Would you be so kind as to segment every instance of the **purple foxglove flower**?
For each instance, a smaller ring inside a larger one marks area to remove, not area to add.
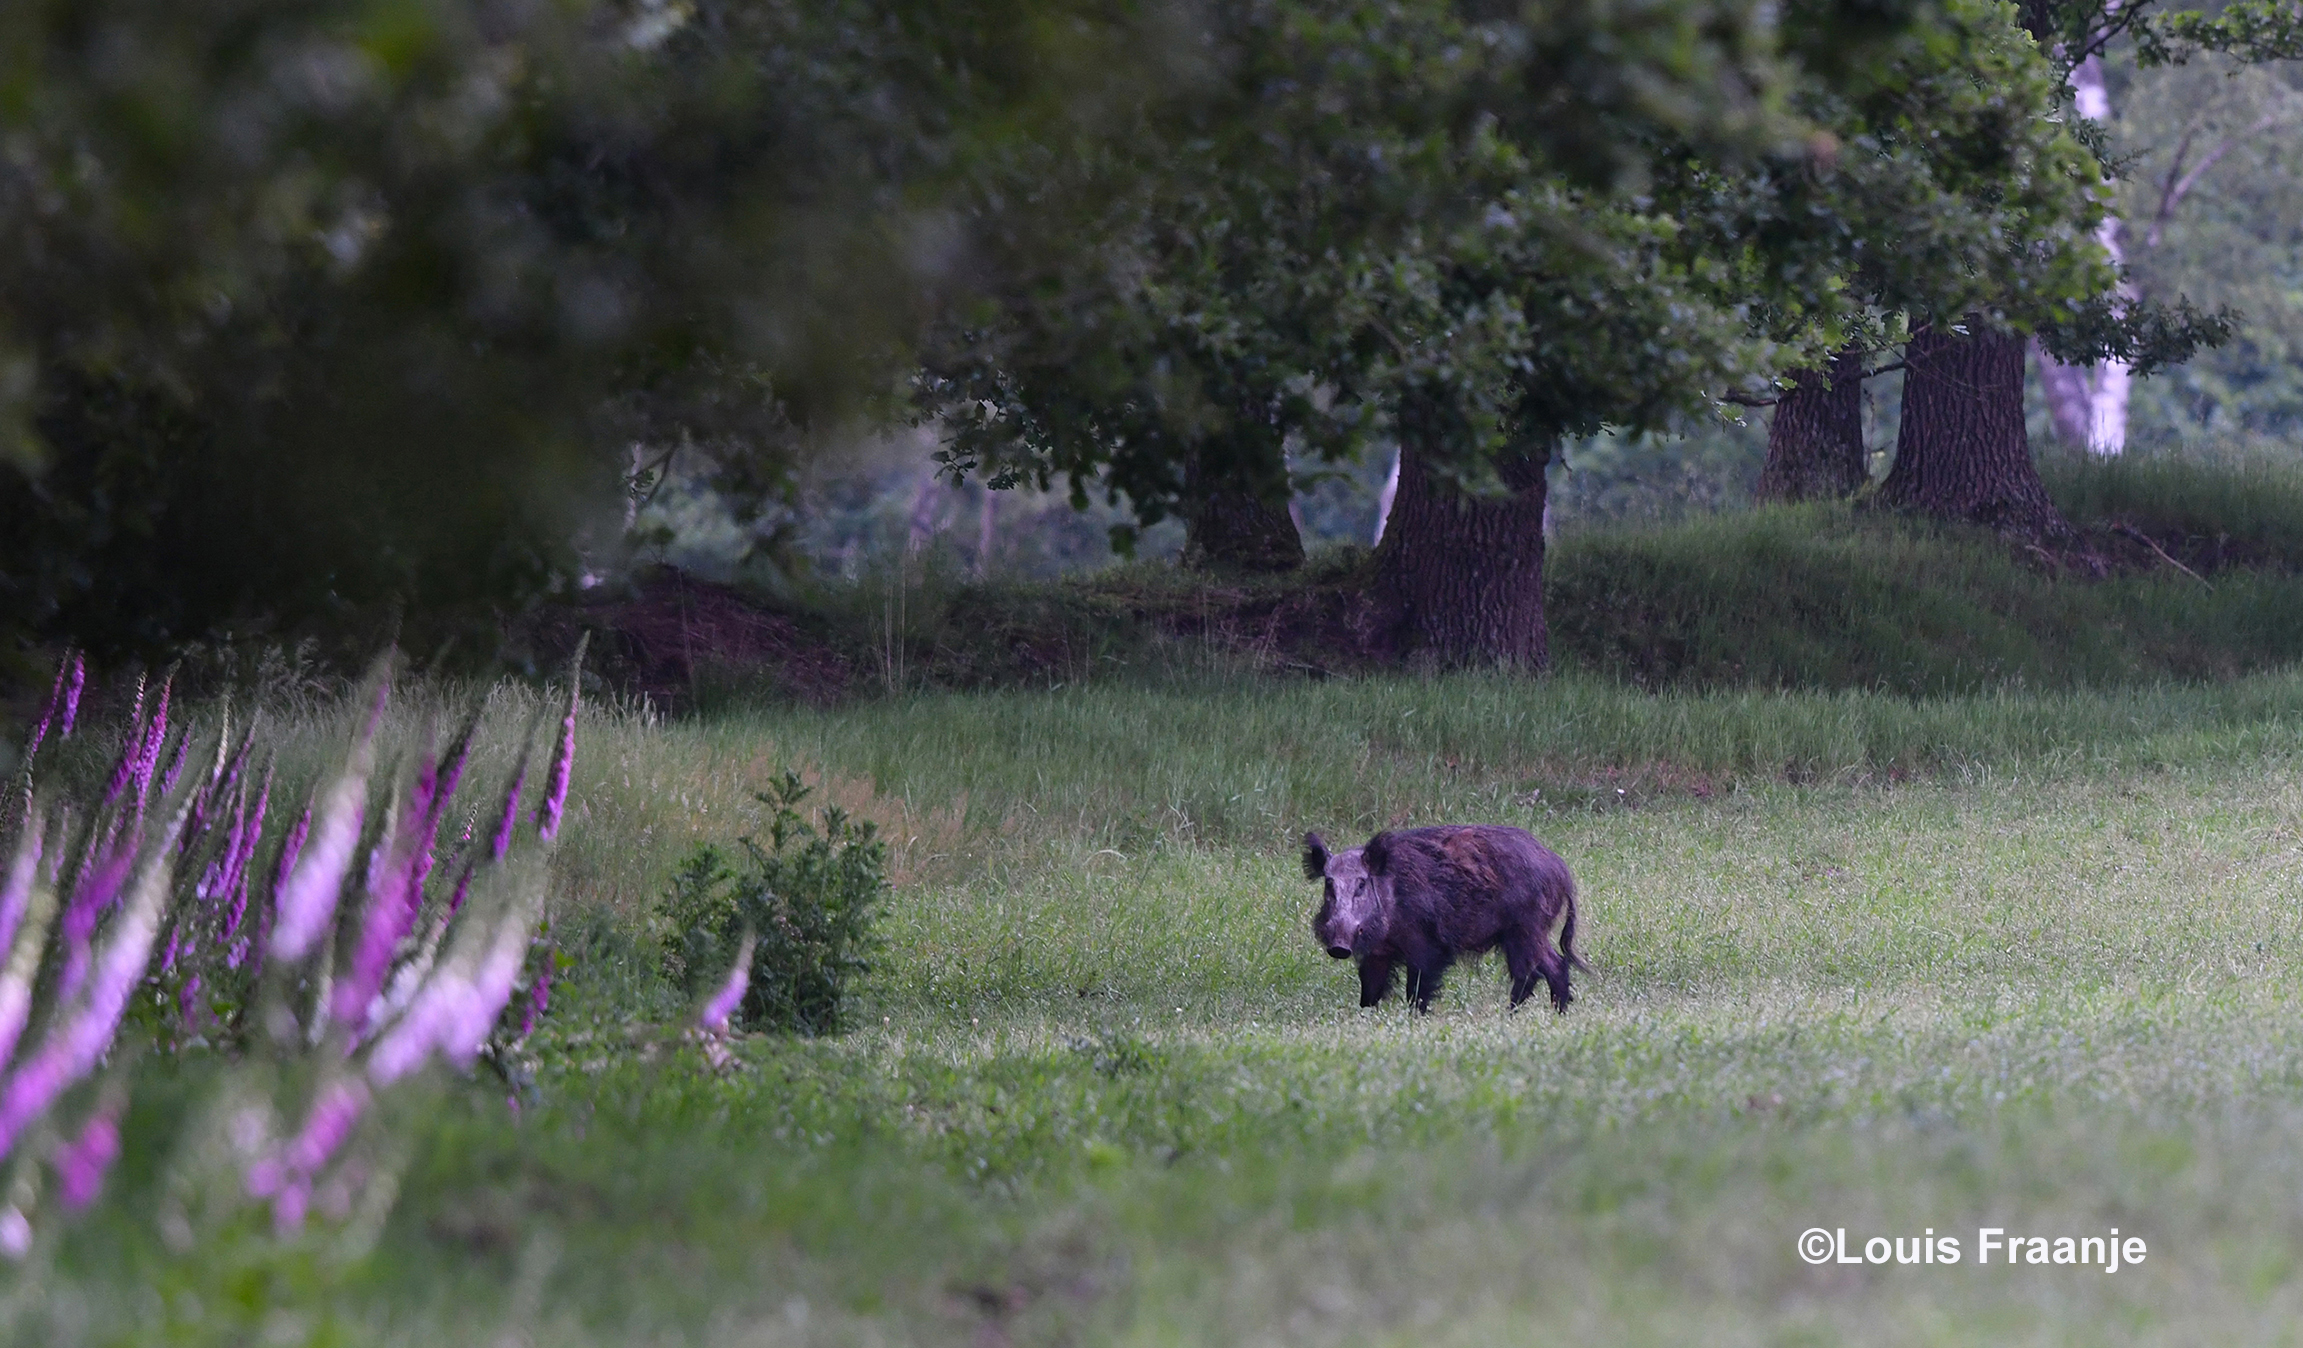
[[[320,1171],[352,1131],[369,1102],[369,1094],[357,1079],[340,1077],[324,1089],[315,1100],[304,1127],[286,1149],[283,1159],[289,1171],[308,1177]]]
[[[173,926],[160,963],[159,972],[165,974],[172,970],[179,951],[183,935],[183,924],[181,920]]]
[[[184,825],[186,812],[180,809],[161,843],[136,879],[126,908],[96,962],[84,1002],[52,1029],[37,1051],[17,1068],[0,1090],[0,1156],[6,1155],[27,1125],[42,1115],[58,1094],[93,1067],[111,1043],[132,992],[139,983],[149,961],[169,891],[169,860],[176,834]]]
[[[260,841],[267,813],[273,771],[269,766],[256,803],[232,857],[222,891],[232,896],[232,903],[222,935],[227,940],[236,934],[245,916],[250,886],[249,868]]]
[[[468,895],[475,871],[473,863],[468,862],[451,896],[447,906],[447,911],[451,916],[458,912],[463,905]]]
[[[88,658],[80,652],[71,652],[71,682],[64,684],[64,720],[54,731],[59,740],[71,740],[71,724],[81,718],[81,690],[88,682]]]
[[[20,832],[17,849],[4,878],[0,878],[0,950],[9,947],[29,905],[42,856],[44,841],[41,813],[35,803],[28,810]]]
[[[173,678],[172,672],[164,682],[145,733],[135,769],[136,797],[140,813],[145,803],[168,735],[168,720]],[[181,747],[178,762],[181,763]]]
[[[276,895],[291,874],[309,834],[313,815],[313,802],[309,802],[285,841],[276,869],[273,887]]]
[[[524,1012],[519,1037],[524,1039],[532,1034],[539,1019],[548,1010],[554,966],[552,947],[544,947],[541,960],[541,968],[531,981],[527,1008]]]
[[[503,809],[491,846],[491,859],[500,862],[508,852],[517,818],[519,801],[523,788],[527,768],[526,753],[522,758],[508,787]]]
[[[67,905],[59,928],[68,954],[57,987],[57,1002],[66,1001],[77,992],[89,971],[92,957],[89,941],[100,918],[118,896],[135,862],[133,848],[125,845],[98,864],[83,869],[71,902]]]
[[[161,777],[158,789],[163,797],[174,789],[184,766],[191,737],[188,730],[176,740],[176,748],[169,761],[169,765]]]
[[[8,1062],[29,1017],[31,993],[42,953],[48,942],[48,927],[58,900],[52,871],[45,883],[34,883],[8,953],[7,965],[0,972],[0,1066]]]
[[[194,1021],[201,981],[199,973],[193,973],[187,979],[179,995],[180,1016],[187,1028],[197,1028]]]
[[[75,726],[77,712],[85,681],[85,663],[83,654],[75,653],[69,682],[67,687],[58,734],[59,740],[69,738]]]
[[[23,756],[27,764],[37,752],[61,707],[64,698],[70,662],[60,661],[51,694],[40,719],[28,740]]]
[[[216,899],[228,892],[234,880],[234,869],[239,857],[247,829],[248,811],[244,788],[235,803],[232,820],[222,849],[206,870],[194,892],[196,898],[206,901]],[[195,816],[200,811],[195,804]]]
[[[146,687],[144,676],[139,675],[129,721],[129,729],[102,801],[103,807],[109,807],[115,802],[135,775],[146,730],[143,718],[143,709]]]
[[[533,914],[524,906],[506,914],[467,989],[454,1020],[443,1029],[440,1045],[443,1055],[459,1070],[467,1070],[509,1001],[530,940]]]
[[[545,841],[553,841],[559,827],[571,778],[577,716],[580,704],[581,669],[589,638],[587,631],[581,636],[571,661],[568,700],[561,727],[561,735],[548,771],[544,799],[538,810],[539,837]]]
[[[702,1008],[698,1018],[698,1026],[709,1035],[722,1036],[728,1033],[732,1016],[747,993],[756,939],[753,933],[746,931],[737,956],[725,983]]]
[[[120,1141],[115,1108],[101,1108],[87,1122],[78,1138],[60,1149],[55,1157],[60,1205],[69,1213],[85,1209],[99,1194],[104,1176],[120,1152]]]
[[[285,1237],[301,1228],[309,1205],[310,1183],[300,1177],[285,1184],[274,1201],[275,1232]]]
[[[562,723],[560,738],[547,774],[544,799],[539,808],[539,837],[546,841],[554,840],[561,821],[572,774],[572,761],[575,750],[578,692],[573,679],[568,704]]]
[[[368,1077],[379,1086],[388,1086],[422,1065],[439,1042],[443,1028],[451,1022],[469,984],[451,968],[436,971],[405,1013],[380,1036],[367,1062]]]
[[[271,955],[293,962],[310,953],[329,925],[358,841],[365,813],[366,753],[356,754],[354,763],[325,790],[308,842],[277,894]]]

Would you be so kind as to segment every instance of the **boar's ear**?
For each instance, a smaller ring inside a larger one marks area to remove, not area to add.
[[[1324,878],[1329,860],[1329,854],[1324,842],[1316,832],[1305,834],[1302,861],[1306,879],[1317,881]]]
[[[1378,833],[1363,847],[1362,856],[1366,870],[1372,876],[1382,876],[1389,868],[1391,839],[1388,833]]]

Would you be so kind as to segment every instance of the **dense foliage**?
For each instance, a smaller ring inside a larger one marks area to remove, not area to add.
[[[885,848],[872,821],[856,819],[834,804],[824,807],[820,830],[796,809],[811,791],[794,772],[756,797],[773,810],[766,847],[750,836],[739,840],[740,856],[710,843],[695,849],[677,870],[663,913],[666,974],[698,1000],[717,988],[749,951],[749,982],[727,1023],[733,1028],[827,1034],[840,1031],[854,979],[871,969],[869,958],[879,945],[873,926],[888,895]]]

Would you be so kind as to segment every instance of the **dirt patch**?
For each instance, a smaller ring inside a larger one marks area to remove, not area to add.
[[[2209,584],[2216,573],[2236,569],[2285,571],[2290,560],[2279,550],[2221,532],[2205,533],[2110,519],[2084,525],[2071,540],[2059,547],[2018,544],[2018,554],[2050,574],[2087,579],[2104,579],[2161,572]]]
[[[550,612],[539,624],[538,644],[548,650],[572,650],[579,631],[593,632],[588,660],[594,674],[608,685],[672,712],[692,709],[701,691],[726,680],[764,686],[811,705],[827,705],[842,699],[857,676],[853,665],[824,634],[811,632],[802,620],[729,585],[700,580],[669,567],[646,572],[628,591]]]

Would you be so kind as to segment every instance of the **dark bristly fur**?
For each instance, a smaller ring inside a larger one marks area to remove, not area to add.
[[[1546,984],[1555,1009],[1563,1013],[1571,1001],[1570,966],[1589,969],[1575,953],[1576,899],[1574,877],[1561,859],[1523,829],[1492,825],[1459,825],[1381,832],[1363,846],[1331,855],[1317,833],[1305,835],[1303,862],[1307,878],[1324,882],[1324,899],[1314,919],[1314,934],[1333,957],[1358,960],[1364,1007],[1377,1005],[1389,992],[1399,967],[1407,972],[1407,994],[1419,1009],[1427,1012],[1448,967],[1460,958],[1502,948],[1509,969],[1513,1008],[1530,997],[1539,978]],[[1550,940],[1554,924],[1559,924],[1559,948]]]

